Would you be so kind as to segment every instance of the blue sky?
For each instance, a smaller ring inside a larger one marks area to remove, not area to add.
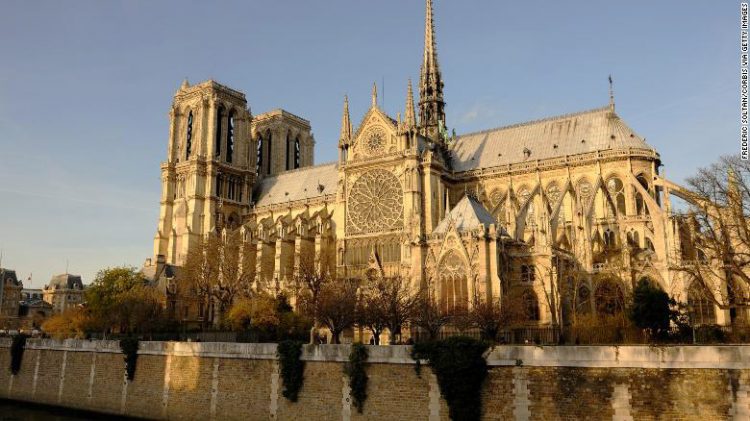
[[[211,2],[141,1],[41,1],[3,0],[0,4],[0,240],[4,266],[16,269],[24,279],[33,272],[33,286],[40,287],[56,272],[81,273],[89,283],[98,269],[123,264],[138,266],[151,254],[159,207],[159,164],[166,156],[169,105],[173,94],[185,76],[192,83],[211,78],[245,93],[254,114],[281,107],[310,120],[317,141],[316,163],[335,160],[343,94],[349,94],[355,124],[369,105],[371,84],[378,81],[386,110],[394,115],[403,109],[407,78],[418,79],[423,40],[424,2],[420,0],[232,1]],[[737,150],[739,3],[694,1],[561,2],[474,0],[435,1],[438,51],[446,85],[448,125],[461,133],[598,107],[608,103],[607,74],[613,74],[618,113],[662,155],[667,176],[680,183],[696,169]]]

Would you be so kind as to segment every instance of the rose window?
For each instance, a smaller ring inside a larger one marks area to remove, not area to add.
[[[364,141],[364,147],[366,151],[369,155],[374,155],[380,153],[382,153],[385,148],[385,141],[386,137],[384,132],[380,129],[374,129],[367,135]]]
[[[348,199],[348,227],[350,232],[360,234],[397,230],[403,228],[403,192],[400,182],[391,172],[377,168],[364,174],[352,186]]]

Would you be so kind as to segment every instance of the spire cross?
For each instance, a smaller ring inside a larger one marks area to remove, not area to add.
[[[613,85],[613,81],[611,73],[608,78],[609,84],[609,103],[610,111],[614,113],[615,107],[614,94]]]

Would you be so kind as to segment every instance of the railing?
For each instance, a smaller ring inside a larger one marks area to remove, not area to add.
[[[520,344],[549,345],[558,344],[560,339],[560,329],[556,327],[520,327],[500,330],[496,339],[500,344]],[[464,336],[476,339],[483,339],[480,330],[475,328],[461,331],[451,327],[444,327],[440,332],[437,339],[441,340],[455,336]],[[423,342],[430,339],[427,333],[420,329],[414,328],[411,333],[411,337],[414,342]]]
[[[501,331],[498,339],[500,343],[513,344],[524,344],[547,345],[551,345],[558,344],[560,339],[560,329],[557,327],[525,327],[523,328],[514,328]]]
[[[355,278],[365,276],[372,267],[370,264],[362,264],[354,265],[350,264],[345,266],[341,266],[337,268],[337,272],[340,277],[346,277]],[[402,274],[402,268],[401,263],[383,263],[382,266],[384,276],[389,277],[395,277]]]
[[[615,266],[607,263],[595,263],[597,264],[593,264],[592,271],[592,273],[597,273],[604,272],[615,269]]]

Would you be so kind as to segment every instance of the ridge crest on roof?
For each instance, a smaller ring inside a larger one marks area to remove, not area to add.
[[[545,122],[569,118],[604,111],[609,111],[609,106],[605,106],[592,109],[576,112],[553,116],[546,117],[534,120],[507,125],[458,135],[457,138],[483,134],[520,127],[537,124]]]
[[[330,162],[309,166],[297,168],[298,169],[287,170],[271,175],[264,175],[262,179],[258,182],[262,182],[265,180],[277,178],[283,175],[293,174],[299,172],[307,171],[321,168],[329,166],[337,166],[338,162],[336,161],[330,161]]]

